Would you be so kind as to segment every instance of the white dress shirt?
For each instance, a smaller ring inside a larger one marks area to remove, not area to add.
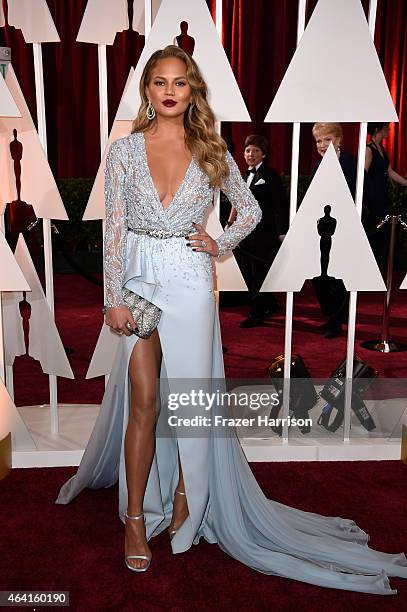
[[[250,186],[252,182],[254,177],[254,173],[250,172],[246,180],[248,186],[250,187]],[[260,166],[263,162],[261,162],[255,166],[255,170],[257,171]],[[247,169],[251,170],[253,168],[252,166]]]

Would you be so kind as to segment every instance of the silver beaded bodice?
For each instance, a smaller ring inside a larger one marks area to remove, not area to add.
[[[104,264],[105,268],[106,304],[109,307],[123,304],[122,290],[127,258],[126,249],[129,230],[144,230],[151,235],[159,236],[168,233],[183,233],[187,227],[194,233],[193,223],[202,223],[207,207],[212,203],[214,190],[209,184],[209,180],[193,157],[182,182],[168,207],[164,208],[161,203],[149,170],[143,133],[135,133],[112,143],[106,160],[105,181],[106,223]],[[227,152],[227,161],[230,173],[221,188],[237,211],[236,221],[216,240],[221,255],[236,247],[239,242],[250,233],[261,219],[261,210],[242,177],[236,164],[231,155]]]

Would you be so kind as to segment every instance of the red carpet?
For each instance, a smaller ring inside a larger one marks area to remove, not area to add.
[[[247,311],[247,307],[223,308],[221,314],[222,334],[223,342],[229,349],[224,358],[228,377],[260,377],[266,375],[267,369],[274,357],[284,352],[285,314],[284,294],[277,298],[284,308],[279,314],[266,321],[260,328],[240,329],[238,325]],[[327,340],[317,329],[324,321],[311,285],[306,283],[302,291],[294,296],[292,351],[303,357],[312,377],[325,379],[346,356],[347,325],[341,337]],[[381,378],[407,378],[407,353],[394,353],[385,355],[364,349],[359,345],[362,341],[380,338],[383,295],[378,293],[359,293],[358,300],[355,354],[379,371]],[[407,317],[406,292],[397,291],[394,296],[394,301],[392,305],[391,328],[392,336],[407,343]]]
[[[58,379],[59,401],[71,403],[100,403],[103,392],[103,379],[84,380],[85,375],[102,325],[101,305],[103,300],[101,289],[76,275],[55,275],[55,288],[56,319],[64,345],[75,350],[69,357],[76,380]],[[267,367],[275,356],[283,352],[284,344],[284,311],[265,322],[263,326],[250,329],[239,329],[239,324],[247,311],[247,306],[221,308],[222,341],[229,351],[225,354],[226,375],[231,378],[260,378],[266,376]],[[302,292],[294,297],[293,352],[301,354],[312,376],[316,378],[327,377],[346,355],[346,335],[336,339],[326,340],[318,331],[318,326],[323,322],[312,288],[307,284]],[[356,340],[356,354],[379,371],[382,378],[407,378],[407,353],[380,354],[360,348],[360,341],[378,338],[380,334],[383,295],[376,293],[362,294],[358,295],[358,306]],[[48,403],[48,377],[43,374],[38,363],[28,357],[16,358],[14,371],[16,406]],[[396,291],[392,308],[391,328],[393,337],[407,342],[407,325],[406,292]]]
[[[123,557],[123,527],[117,515],[117,489],[86,490],[68,506],[58,506],[53,503],[61,484],[74,472],[75,468],[49,468],[45,469],[16,469],[0,483],[0,517],[1,523],[0,590],[70,590],[71,610],[118,610],[122,611],[147,610],[268,610],[291,611],[297,609],[315,612],[352,610],[381,611],[407,609],[407,581],[391,577],[391,585],[399,590],[396,596],[367,595],[326,589],[255,572],[226,555],[215,545],[210,545],[203,541],[182,555],[172,555],[166,533],[152,540],[153,563],[147,574],[135,575],[125,568]],[[293,463],[253,464],[254,473],[266,494],[276,500],[309,511],[352,518],[371,535],[371,547],[394,553],[407,551],[407,532],[405,522],[405,511],[407,504],[407,467],[400,462]]]

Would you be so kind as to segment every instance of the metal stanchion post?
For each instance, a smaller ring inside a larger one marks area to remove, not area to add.
[[[407,229],[407,224],[403,222],[400,215],[387,215],[385,219],[380,223],[378,227],[382,227],[386,223],[390,223],[391,227],[391,232],[387,268],[387,275],[386,279],[387,291],[384,298],[383,312],[382,329],[381,339],[366,341],[361,344],[362,347],[371,350],[379,351],[385,353],[407,351],[407,345],[397,341],[390,339],[389,326],[393,278],[394,256],[396,240],[396,234],[398,222],[405,229]]]

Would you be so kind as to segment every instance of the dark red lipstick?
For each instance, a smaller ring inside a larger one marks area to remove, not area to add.
[[[165,100],[164,99],[163,104],[167,107],[172,107],[176,105],[177,103],[176,101],[169,99]]]

